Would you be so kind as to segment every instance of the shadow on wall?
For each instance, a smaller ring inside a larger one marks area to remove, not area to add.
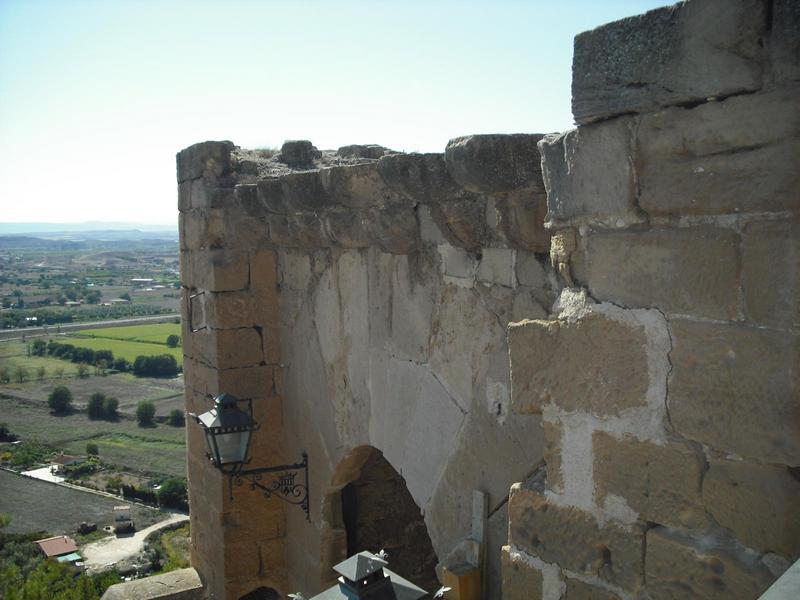
[[[264,587],[260,587],[240,597],[240,600],[279,600],[280,597],[277,591],[272,588]]]
[[[375,552],[384,549],[390,558],[393,570],[419,587],[430,590],[438,587],[435,568],[438,561],[421,512],[407,488],[405,480],[384,457],[380,451],[370,446],[360,446],[351,451],[336,467],[330,489],[325,497],[323,508],[323,525],[324,531],[322,551],[323,577],[334,577],[332,566],[352,555],[364,550]],[[332,579],[324,583],[328,585],[334,583]]]

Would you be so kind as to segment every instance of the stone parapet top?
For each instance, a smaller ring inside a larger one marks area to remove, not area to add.
[[[194,568],[186,568],[159,575],[148,577],[114,585],[108,588],[102,597],[102,600],[201,600],[205,599],[203,584]]]

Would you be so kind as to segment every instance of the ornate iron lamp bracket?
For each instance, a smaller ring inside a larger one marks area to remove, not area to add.
[[[233,499],[233,485],[240,486],[248,485],[251,491],[259,489],[266,499],[275,497],[287,503],[300,506],[306,514],[306,519],[310,522],[309,494],[308,485],[308,456],[304,451],[301,462],[293,464],[259,468],[241,469],[229,473],[230,495]]]

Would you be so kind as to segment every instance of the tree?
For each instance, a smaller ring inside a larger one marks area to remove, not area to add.
[[[113,367],[116,370],[120,372],[127,372],[130,368],[130,363],[125,358],[119,357],[114,360]]]
[[[186,509],[188,506],[187,502],[188,500],[187,489],[185,480],[178,478],[170,478],[163,482],[158,492],[158,503],[162,506],[171,508]]]
[[[85,299],[88,304],[96,304],[101,300],[102,294],[100,290],[91,290],[85,295]]]
[[[99,449],[97,444],[95,443],[89,442],[86,446],[86,454],[89,456],[98,456],[99,454]]]
[[[48,398],[48,407],[54,412],[58,414],[63,414],[69,412],[71,408],[72,398],[72,392],[65,386],[58,386],[53,389]]]
[[[136,413],[137,420],[140,426],[152,425],[156,410],[154,402],[144,400],[146,401],[140,401],[137,406]]]
[[[78,377],[83,378],[88,376],[88,371],[89,369],[87,364],[85,363],[80,363],[77,367],[77,371]]]
[[[126,292],[122,294],[121,293],[120,298],[129,301],[131,301],[131,298],[130,293]]]
[[[87,414],[90,419],[102,419],[106,414],[106,398],[104,393],[96,392],[91,395],[87,404]]]
[[[13,441],[14,436],[11,433],[8,424],[3,421],[0,425],[0,442],[9,441]]]
[[[43,381],[46,375],[46,368],[43,366],[39,366],[36,371],[37,380],[41,382],[42,381]]]
[[[64,367],[60,366],[55,368],[54,373],[55,376],[60,379],[63,378],[64,374]]]
[[[37,339],[32,342],[31,349],[31,353],[36,356],[45,356],[47,349],[47,343],[41,339]]]
[[[9,383],[11,379],[10,369],[6,366],[0,366],[0,383]]]
[[[174,409],[169,413],[168,420],[169,425],[176,427],[181,427],[185,425],[185,419],[184,412],[179,409]]]
[[[104,415],[107,420],[115,420],[118,416],[118,399],[111,397],[105,398],[104,407]]]
[[[176,348],[179,344],[180,343],[180,339],[179,335],[171,334],[166,338],[166,342],[169,348]]]

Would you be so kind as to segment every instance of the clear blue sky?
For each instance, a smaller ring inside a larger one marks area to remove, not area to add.
[[[97,221],[177,222],[174,156],[179,149],[206,139],[229,139],[243,147],[275,147],[287,139],[310,139],[321,149],[353,143],[378,143],[403,151],[443,151],[448,138],[471,133],[560,131],[571,127],[570,75],[573,35],[604,23],[671,3],[657,0],[425,1],[254,1],[102,0],[88,1],[0,0],[0,221]]]

